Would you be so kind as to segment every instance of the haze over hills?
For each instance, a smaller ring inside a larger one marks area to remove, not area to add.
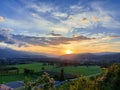
[[[38,54],[38,53],[27,52],[14,50],[9,48],[0,48],[0,58],[46,58],[48,56]]]
[[[120,54],[120,52],[101,52],[99,53],[87,53],[73,54],[66,54],[59,57],[62,59],[73,59],[82,58],[83,57],[87,59],[88,57],[97,56],[111,55]]]
[[[118,62],[119,64],[120,60],[120,53],[114,52],[102,52],[100,53],[90,53],[74,54],[68,54],[60,56],[58,60],[66,60],[66,59],[70,61],[85,62]],[[47,59],[41,59],[44,60],[48,60],[47,58],[52,58],[50,57],[55,58],[57,57],[53,55],[49,56],[51,55],[37,53],[27,52],[14,50],[7,48],[0,48],[0,59],[7,58],[27,58],[28,61],[30,57],[31,58],[45,58]],[[53,60],[54,62],[54,59]]]
[[[90,62],[118,62],[119,64],[120,60],[120,53],[114,52],[102,52],[104,53],[100,52],[102,53],[90,53],[76,54],[72,54],[64,55],[59,58],[64,59],[68,59],[72,61],[75,61],[73,60],[80,62],[87,62],[85,61]]]

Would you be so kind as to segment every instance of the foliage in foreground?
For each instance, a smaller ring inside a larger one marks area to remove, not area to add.
[[[76,80],[70,81],[67,83],[66,83],[63,85],[57,88],[57,90],[99,90],[98,87],[97,80],[96,82],[95,77],[90,77],[92,78],[86,77],[82,77],[84,76],[81,77]]]
[[[53,79],[51,84],[50,80],[51,81],[49,76],[50,75],[46,74],[42,77],[39,79],[37,80],[39,81],[41,81],[35,84],[37,85],[38,83],[38,86],[42,80],[44,84],[45,83],[46,84],[42,86],[44,87],[40,88],[39,87],[32,89],[35,90],[120,90],[120,66],[119,64],[115,64],[111,66],[108,69],[100,75],[96,76],[89,77],[83,76],[82,76],[76,79],[70,80],[64,84],[57,87],[54,87],[54,79]]]
[[[116,64],[113,65],[108,68],[108,71],[106,75],[104,76],[103,77],[103,81],[102,81],[99,83],[101,87],[99,88],[102,90],[120,90],[120,65]]]
[[[50,78],[49,74],[45,72],[44,74],[35,81],[30,81],[29,78],[26,77],[24,81],[25,86],[25,90],[32,90],[33,87],[34,89],[35,90],[42,90],[40,89],[46,90],[53,89],[53,87],[55,82],[53,78]],[[38,87],[39,87],[39,88],[38,89]]]
[[[107,72],[104,72],[100,75],[96,77],[80,77],[79,79],[72,81],[69,82],[59,87],[58,90],[120,90],[120,66],[119,64],[115,64],[113,65],[108,68]]]

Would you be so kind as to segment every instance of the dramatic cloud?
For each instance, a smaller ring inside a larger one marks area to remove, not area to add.
[[[93,38],[88,38],[84,36],[70,37],[62,37],[64,36],[57,37],[32,37],[17,35],[12,36],[18,41],[23,42],[34,45],[46,46],[55,45],[66,44],[70,44],[72,42],[76,41],[80,42],[81,41],[95,39]],[[57,34],[53,35],[55,36]]]
[[[0,42],[2,42],[10,44],[14,44],[15,42],[15,41],[12,37],[12,35],[10,35],[11,29],[1,28],[0,29]]]
[[[9,44],[13,48],[15,48],[23,50],[28,50],[26,49],[33,51],[41,50],[45,51],[46,49],[52,52],[54,52],[71,48],[75,49],[76,47],[76,53],[79,49],[79,52],[88,51],[94,51],[94,45],[97,52],[98,47],[101,51],[104,50],[110,49],[111,50],[118,50],[116,49],[120,44],[119,35],[120,37],[120,18],[119,20],[120,11],[118,7],[117,3],[115,3],[115,7],[111,1],[105,0],[99,0],[101,1],[95,0],[72,0],[69,2],[63,2],[59,0],[49,0],[31,0],[27,1],[23,0],[14,1],[12,2],[8,0],[8,2],[7,2],[3,0],[0,4],[1,9],[0,12],[2,16],[0,16],[0,44],[4,46]],[[11,30],[10,30],[5,28],[12,28],[13,29],[12,33]],[[6,27],[4,28],[6,29],[2,28],[2,27]],[[20,46],[22,47],[17,47]]]
[[[76,30],[76,28],[83,28],[87,29],[91,28],[102,27],[110,29],[112,28],[113,29],[120,28],[120,22],[116,19],[113,16],[109,10],[104,9],[100,6],[98,2],[96,3],[90,3],[89,6],[85,7],[85,6],[79,3],[75,5],[71,5],[62,10],[60,6],[58,5],[59,6],[49,3],[45,3],[41,2],[37,3],[30,1],[31,2],[22,1],[25,2],[25,9],[21,8],[23,15],[26,15],[27,12],[29,14],[23,18],[27,18],[24,20],[25,19],[20,20],[18,19],[14,19],[6,18],[6,20],[1,24],[4,25],[8,25],[6,26],[15,29],[17,31],[16,29],[19,29],[19,33],[20,31],[23,35],[24,34],[23,31],[29,32],[26,34],[30,34],[31,36],[31,33],[36,35],[36,33],[43,33],[41,34],[51,31],[55,30],[53,31],[60,33],[69,34],[71,30],[72,31]],[[111,24],[115,23],[114,24],[114,25]]]
[[[7,43],[5,44],[15,45],[19,47],[22,46],[26,46],[26,44],[22,42],[18,41],[12,36],[15,36],[11,34],[12,29],[2,28],[0,28],[0,43],[5,43],[3,44]]]
[[[75,35],[72,37],[65,37],[60,34],[53,33],[55,32],[53,31],[47,34],[52,36],[40,37],[33,37],[35,36],[31,37],[33,36],[18,35],[11,34],[12,29],[11,31],[11,29],[1,28],[0,31],[0,40],[1,44],[2,42],[7,44],[16,45],[20,47],[21,46],[27,46],[29,44],[34,45],[45,46],[43,47],[47,46],[65,44],[70,44],[70,43],[75,41],[80,42],[86,40],[91,40],[95,38],[90,38],[80,35]]]

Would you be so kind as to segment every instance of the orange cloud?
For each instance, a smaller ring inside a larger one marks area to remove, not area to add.
[[[103,42],[103,40],[97,39],[93,40],[89,40],[80,42],[78,41],[71,41],[71,43],[69,44],[65,44],[59,45],[49,46],[45,47],[37,45],[33,45],[29,44],[27,47],[21,46],[23,47],[15,47],[14,45],[13,49],[25,51],[32,52],[44,53],[57,55],[61,55],[65,54],[66,49],[67,50],[71,50],[75,53],[81,53],[92,52],[90,53],[99,52],[115,52],[113,51],[119,52],[120,50],[120,48],[117,48],[120,46],[120,42],[116,42],[109,44],[111,43],[107,42],[107,40]]]
[[[81,37],[78,35],[74,36],[73,35],[73,40],[70,40],[69,43],[65,44],[67,43],[59,44],[50,44],[46,46],[42,46],[38,44],[35,44],[27,43],[27,46],[23,46],[19,47],[13,45],[12,44],[10,48],[14,48],[13,49],[25,51],[32,52],[44,53],[57,55],[61,55],[65,54],[65,51],[68,50],[72,50],[72,52],[77,53],[81,53],[92,52],[90,53],[97,52],[115,52],[113,51],[119,52],[120,50],[119,45],[120,47],[120,43],[119,41],[113,42],[108,42],[113,38],[118,38],[118,36],[109,36],[101,38],[90,39],[84,40],[78,40],[79,38],[83,38],[85,37]],[[63,40],[66,38],[62,39]],[[65,39],[68,40],[70,39]]]
[[[92,17],[92,19],[94,22],[98,22],[100,19],[97,17]]]
[[[3,21],[4,21],[4,19],[1,15],[0,17],[0,22]]]

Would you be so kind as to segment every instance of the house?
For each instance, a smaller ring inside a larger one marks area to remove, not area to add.
[[[10,90],[14,90],[19,89],[24,87],[24,82],[22,81],[16,81],[12,82],[6,83],[3,85],[10,87]]]
[[[11,90],[11,88],[10,87],[3,84],[0,85],[0,90]]]

